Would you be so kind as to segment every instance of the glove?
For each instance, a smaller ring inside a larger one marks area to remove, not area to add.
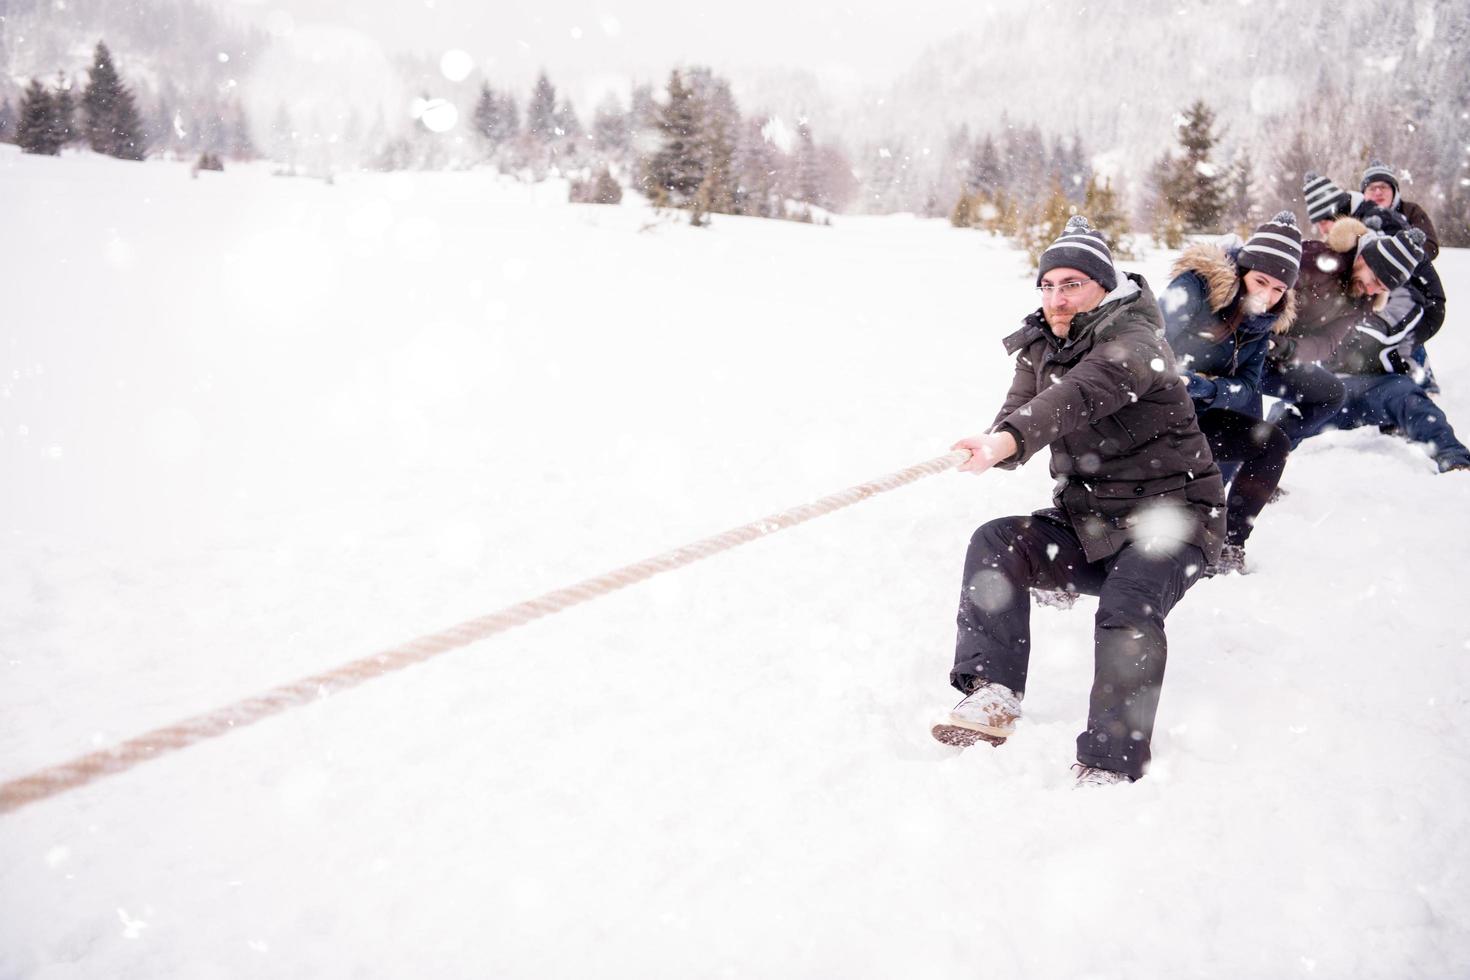
[[[1217,384],[1213,379],[1200,375],[1189,373],[1186,377],[1187,392],[1192,400],[1207,404],[1213,402],[1218,392]]]
[[[1289,362],[1293,359],[1298,342],[1294,338],[1284,335],[1276,335],[1271,337],[1269,342],[1268,357],[1274,361],[1285,363]]]

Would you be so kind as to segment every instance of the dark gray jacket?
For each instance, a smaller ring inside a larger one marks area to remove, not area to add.
[[[1065,344],[1052,333],[1039,309],[1028,317],[1021,329],[1004,340],[1007,351],[1018,356],[1012,386],[991,430],[1009,430],[1018,441],[1018,454],[998,465],[1013,469],[1050,444],[1055,504],[1068,516],[1090,562],[1108,558],[1136,537],[1176,537],[1200,548],[1211,562],[1218,557],[1223,539],[1225,516],[1223,485],[1185,385],[1175,367],[1175,356],[1164,339],[1163,320],[1145,279],[1130,272],[1097,308],[1074,318]],[[1150,520],[1145,515],[1161,505],[1177,507],[1180,520]]]

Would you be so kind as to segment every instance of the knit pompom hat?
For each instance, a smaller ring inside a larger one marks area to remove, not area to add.
[[[1411,278],[1416,267],[1423,261],[1426,236],[1419,228],[1411,228],[1391,235],[1370,231],[1360,238],[1357,251],[1384,286],[1390,290],[1398,288]]]
[[[1110,292],[1117,287],[1117,273],[1114,266],[1112,253],[1100,232],[1092,228],[1085,216],[1077,215],[1069,219],[1062,234],[1041,255],[1037,279],[1038,286],[1045,274],[1053,268],[1070,268],[1078,270],[1097,282]]]
[[[1294,286],[1298,277],[1302,252],[1302,235],[1293,212],[1283,210],[1267,222],[1259,226],[1237,254],[1236,263],[1241,270],[1254,270],[1271,276],[1283,282],[1288,289]]]
[[[1365,191],[1370,183],[1377,182],[1383,182],[1389,184],[1392,188],[1396,197],[1399,193],[1400,189],[1398,178],[1394,170],[1379,160],[1374,159],[1363,172],[1360,190]]]
[[[1331,219],[1352,213],[1353,207],[1352,196],[1329,179],[1309,170],[1304,177],[1304,191],[1309,221],[1314,222]]]

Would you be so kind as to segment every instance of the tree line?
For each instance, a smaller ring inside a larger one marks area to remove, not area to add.
[[[661,206],[684,209],[696,224],[717,213],[809,220],[824,213],[853,209],[878,213],[907,210],[1002,235],[1033,251],[1052,240],[1072,213],[1084,212],[1127,255],[1137,232],[1176,248],[1186,235],[1248,229],[1282,207],[1299,208],[1302,175],[1316,169],[1350,182],[1373,155],[1434,182],[1420,200],[1434,212],[1446,244],[1470,245],[1470,119],[1454,136],[1467,150],[1457,173],[1439,174],[1438,144],[1403,123],[1409,107],[1377,102],[1370,109],[1324,88],[1296,118],[1276,119],[1272,127],[1284,135],[1267,154],[1225,153],[1221,129],[1209,104],[1197,99],[1174,119],[1172,141],[1131,188],[1118,173],[1094,173],[1094,156],[1076,133],[1064,137],[1003,116],[998,130],[973,135],[962,125],[936,148],[901,136],[871,141],[853,158],[835,141],[818,141],[808,120],[742,113],[728,82],[704,66],[673,69],[665,86],[637,85],[626,102],[609,94],[586,121],[543,71],[525,97],[482,81],[472,109],[454,133],[435,132],[422,118],[396,137],[382,118],[368,131],[354,120],[342,134],[298,130],[283,105],[268,130],[267,155],[292,168],[305,157],[308,169],[360,164],[383,170],[489,165],[528,180],[567,177],[573,201],[615,202],[630,188]],[[98,41],[83,91],[62,72],[50,86],[34,78],[16,105],[0,99],[0,137],[32,152],[53,154],[74,143],[127,159],[203,150],[215,166],[221,155],[246,159],[258,155],[239,98],[185,98],[162,82],[156,110],[144,117],[133,92],[120,78],[105,43]],[[340,148],[359,143],[370,148],[356,161]],[[313,163],[318,143],[338,148]],[[1328,117],[1351,121],[1341,128],[1321,124]]]

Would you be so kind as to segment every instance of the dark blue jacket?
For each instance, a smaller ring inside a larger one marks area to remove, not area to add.
[[[1185,251],[1173,269],[1175,276],[1159,300],[1168,340],[1198,413],[1213,409],[1229,409],[1258,417],[1260,411],[1261,381],[1272,330],[1284,330],[1294,318],[1294,299],[1290,289],[1275,310],[1243,318],[1233,333],[1219,340],[1211,339],[1226,324],[1226,317],[1243,288],[1235,261],[1238,247],[1223,248],[1216,245],[1195,245]]]

